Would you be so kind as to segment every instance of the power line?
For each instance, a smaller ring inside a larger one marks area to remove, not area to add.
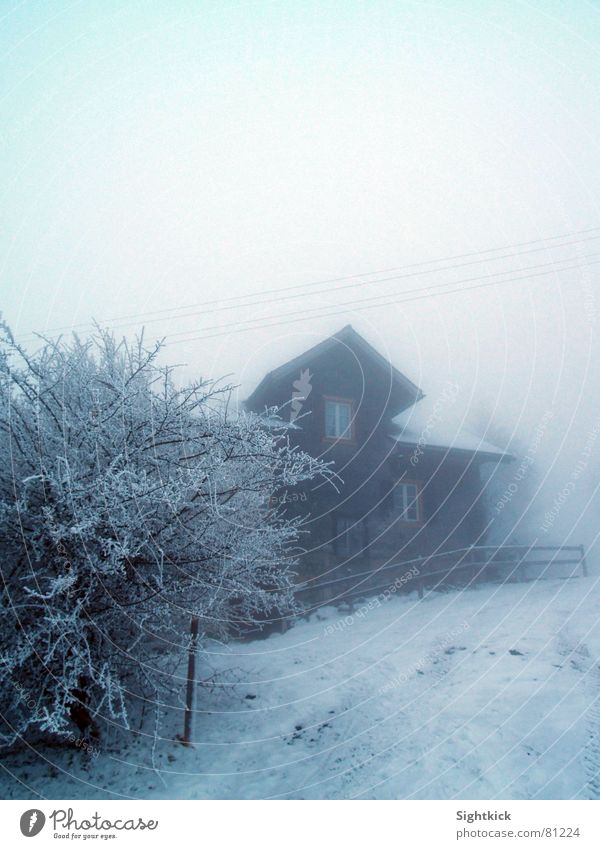
[[[459,294],[470,291],[509,284],[562,271],[576,270],[600,263],[599,259],[583,265],[574,265],[525,275],[505,280],[498,280],[455,289],[450,289],[444,292],[424,293],[407,298],[394,296],[390,301],[359,307],[365,310],[454,294]],[[269,324],[255,325],[248,327],[240,327],[228,325],[218,325],[213,329],[222,330],[220,332],[177,340],[170,344],[180,344],[184,342],[202,341],[227,335],[232,332],[238,333],[247,331],[267,329],[305,320],[312,317],[304,314],[307,310],[303,310],[301,315],[295,313],[289,314],[294,316],[283,321],[277,320]],[[337,308],[330,312],[318,314],[315,318],[325,318],[339,315],[341,311]],[[373,300],[372,298],[346,303],[341,306],[350,306]],[[176,334],[166,337],[167,341]],[[444,285],[455,285],[453,284],[440,284]],[[596,253],[589,256],[596,256]],[[212,328],[204,328],[208,330]]]
[[[101,323],[105,326],[115,322],[136,321],[151,316],[158,316],[150,319],[144,323],[152,323],[170,318],[192,318],[200,313],[205,314],[285,300],[291,300],[303,297],[305,293],[291,294],[290,293],[338,282],[352,281],[356,282],[320,291],[315,294],[371,285],[428,274],[454,270],[483,262],[493,262],[525,255],[550,249],[555,250],[600,238],[600,226],[570,233],[537,239],[506,246],[482,250],[375,271],[299,284],[287,287],[279,287],[257,293],[251,293],[210,300],[179,307],[173,307],[147,312],[112,318]],[[556,245],[544,245],[540,247],[499,256],[488,257],[487,255],[503,250],[526,247],[543,242],[556,241],[574,236],[582,236],[590,233],[598,234]],[[64,330],[91,329],[93,324],[88,322],[48,329],[47,334],[57,333]],[[467,262],[423,270],[423,266],[461,259],[468,259],[472,257],[485,257]],[[418,268],[422,270],[374,280],[364,280],[365,277]],[[184,310],[191,310],[199,307],[203,310],[167,316],[168,313],[180,313]],[[127,324],[115,324],[112,329],[130,326],[131,322]],[[238,303],[251,298],[262,298],[248,303]],[[264,296],[282,294],[278,299]]]
[[[327,294],[354,288],[367,286],[451,270],[455,270],[489,261],[480,259],[433,269],[428,269],[366,281],[360,281],[309,293],[312,295]],[[303,298],[307,296],[308,292],[301,292],[291,295],[287,293],[275,298],[265,298],[241,305],[236,303],[191,312],[176,316],[169,316],[166,320],[176,317],[181,319],[221,312],[244,307],[251,307]],[[493,258],[493,261],[497,261],[526,255],[532,253],[547,250],[547,246],[510,254],[506,254]],[[554,249],[599,239],[600,234],[595,236],[555,246]],[[165,316],[144,321],[145,325],[165,320]],[[114,331],[131,325],[127,324],[112,325]],[[556,260],[546,264],[570,261],[571,257],[560,260]],[[508,271],[495,273],[512,273],[514,269]]]
[[[494,276],[512,274],[522,271],[531,271],[552,266],[551,271],[559,271],[564,269],[557,267],[557,263],[569,262],[573,259],[567,258],[559,261],[555,260],[544,263],[536,264],[517,269],[513,268],[506,270],[464,278],[460,280],[443,282],[427,286],[428,291],[441,289],[446,287],[488,279]],[[282,314],[280,318],[296,315],[300,312],[305,313],[319,312],[333,306],[337,309],[341,307],[367,303],[375,300],[388,299],[393,295],[393,297],[409,295],[423,290],[419,288],[414,288],[395,293],[389,292],[364,298],[342,302],[338,304],[326,304],[314,307],[308,307]],[[258,317],[258,318],[235,321],[226,325],[213,325],[201,329],[205,331],[216,329],[236,327],[264,320]],[[167,334],[170,339],[188,334],[195,331],[188,330]],[[591,259],[600,255],[596,252],[579,258],[584,260]],[[387,279],[392,280],[397,279],[393,277]]]

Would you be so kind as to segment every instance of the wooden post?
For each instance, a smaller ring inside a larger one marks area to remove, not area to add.
[[[582,572],[582,577],[587,577],[588,573],[587,564],[583,545],[579,545],[580,553],[580,560]]]
[[[186,704],[184,720],[184,731],[182,741],[183,745],[192,746],[193,728],[193,718],[195,699],[196,651],[197,647],[198,635],[199,621],[197,616],[192,616],[191,623],[191,639],[188,657],[187,686],[186,691]]]

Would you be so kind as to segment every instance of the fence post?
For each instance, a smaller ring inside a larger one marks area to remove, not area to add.
[[[582,572],[582,577],[587,577],[588,573],[587,564],[583,545],[579,545],[580,553],[580,560]]]
[[[193,726],[193,717],[195,698],[195,681],[196,651],[198,636],[199,621],[197,616],[193,616],[191,620],[191,638],[188,659],[187,684],[186,693],[186,704],[184,720],[184,732],[182,740],[183,745],[192,746]]]

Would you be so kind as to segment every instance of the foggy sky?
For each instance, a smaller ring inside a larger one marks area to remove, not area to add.
[[[573,245],[463,268],[378,283],[372,272],[599,227],[600,182],[600,8],[587,2],[285,2],[5,2],[0,5],[2,224],[0,235],[2,310],[17,336],[67,325],[135,316],[114,324],[124,333],[139,331],[146,313],[194,304],[187,317],[146,316],[148,338],[173,335],[167,359],[186,364],[190,376],[233,374],[244,398],[265,372],[350,322],[428,394],[423,404],[432,404],[449,378],[460,388],[455,416],[482,431],[514,433],[524,448],[548,409],[553,413],[536,459],[549,504],[572,472],[600,418],[598,352],[600,240],[592,232]],[[557,262],[554,273],[478,290],[367,309],[339,308],[340,301],[401,292],[506,270],[505,278],[528,276],[528,265]],[[326,293],[326,287],[308,288],[302,297],[209,314],[204,302],[276,289],[361,274],[363,286]],[[598,484],[600,437],[562,517],[575,537],[593,538],[598,511],[587,506]],[[287,312],[320,307],[337,314],[240,334],[235,321],[273,322]],[[214,325],[226,326],[216,338],[187,342]],[[563,264],[590,266],[561,272]]]

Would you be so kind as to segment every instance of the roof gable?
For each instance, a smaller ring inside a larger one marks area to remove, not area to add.
[[[303,353],[269,372],[246,400],[246,405],[251,406],[269,391],[270,387],[302,368],[307,368],[311,361],[324,355],[340,343],[361,352],[388,375],[391,381],[406,400],[400,409],[405,409],[420,400],[424,395],[420,388],[399,371],[350,325],[346,325],[337,333],[327,338]]]

